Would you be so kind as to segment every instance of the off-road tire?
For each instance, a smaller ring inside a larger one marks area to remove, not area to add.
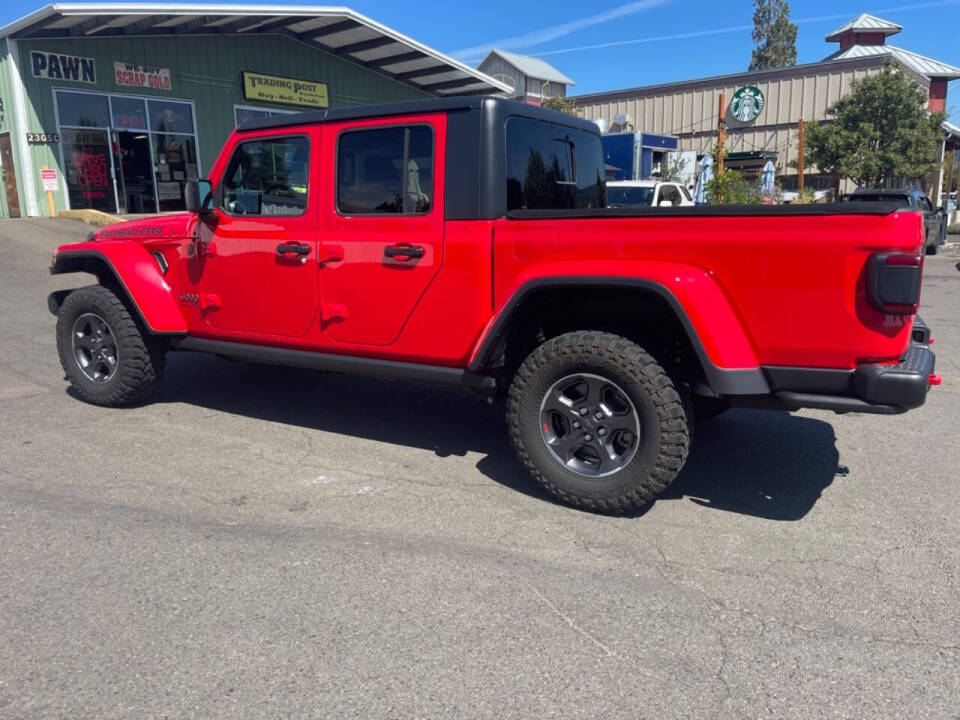
[[[588,511],[616,514],[639,509],[650,503],[669,486],[685,463],[690,445],[690,427],[684,402],[674,383],[661,366],[643,348],[624,338],[610,333],[583,331],[564,334],[547,341],[533,351],[523,362],[514,376],[508,392],[507,407],[508,432],[520,461],[544,490],[565,504]],[[633,457],[612,475],[588,478],[571,470],[554,456],[541,433],[541,404],[553,385],[566,375],[586,373],[612,381],[627,395],[640,421],[641,431]]]
[[[152,395],[163,378],[166,344],[148,332],[141,321],[111,289],[98,285],[73,290],[64,300],[59,310],[56,331],[58,352],[65,375],[81,399],[95,405],[110,407],[125,407],[141,403]],[[73,351],[72,336],[74,322],[84,313],[93,313],[102,318],[108,326],[116,346],[117,365],[113,375],[104,382],[97,383],[87,377],[81,369]]]

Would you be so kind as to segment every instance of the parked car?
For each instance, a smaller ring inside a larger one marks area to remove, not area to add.
[[[690,191],[683,184],[674,182],[653,180],[642,180],[638,181],[607,181],[607,206],[612,208],[621,207],[655,207],[694,206],[694,202]]]
[[[243,124],[230,136],[206,179],[185,184],[188,212],[127,222],[99,229],[85,242],[61,245],[52,256],[51,273],[91,272],[99,284],[50,294],[60,361],[79,399],[111,408],[145,401],[162,381],[168,351],[206,351],[226,358],[466,387],[486,401],[505,400],[508,431],[520,461],[547,492],[569,505],[601,512],[619,512],[646,505],[669,486],[687,459],[695,416],[732,406],[786,410],[805,407],[892,415],[922,405],[936,377],[927,329],[916,316],[922,278],[921,217],[882,202],[797,206],[605,207],[604,158],[596,125],[565,114],[496,98],[451,97],[276,116]]]
[[[924,220],[924,233],[925,237],[924,248],[927,255],[936,255],[938,247],[946,242],[947,216],[945,208],[934,208],[926,194],[921,189],[897,190],[881,190],[861,189],[852,193],[839,196],[839,202],[872,202],[895,203],[903,207],[913,209],[921,212]]]

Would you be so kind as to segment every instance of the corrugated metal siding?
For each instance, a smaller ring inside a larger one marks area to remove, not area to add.
[[[10,131],[12,143],[16,141],[14,129],[12,80],[10,64],[7,58],[8,47],[6,39],[0,39],[0,102],[2,102],[2,110],[0,110],[0,132]],[[0,219],[9,217],[5,191],[0,184]],[[16,147],[14,144],[13,148],[14,160],[14,168],[19,179],[19,171]]]
[[[588,99],[578,100],[578,115],[590,120],[603,118],[612,123],[615,115],[627,113],[637,131],[680,136],[680,149],[706,154],[714,148],[719,94],[726,91],[728,106],[734,92],[742,86],[753,84],[764,94],[765,105],[757,119],[750,123],[741,123],[727,113],[727,148],[729,152],[760,150],[773,150],[779,153],[780,172],[796,172],[788,169],[789,162],[797,159],[796,138],[796,123],[801,116],[806,122],[825,120],[827,108],[848,92],[853,81],[879,72],[881,65],[867,68],[828,68],[798,77],[771,77],[750,82],[740,78],[735,84],[722,82],[714,86],[696,86],[687,90],[672,91],[668,88],[653,94],[637,96],[635,92],[625,91],[625,97],[607,95],[595,101]]]
[[[20,59],[28,100],[28,132],[57,132],[52,89],[100,90],[106,92],[194,101],[201,171],[207,173],[234,124],[233,107],[237,104],[256,105],[243,99],[240,80],[241,70],[326,82],[331,107],[422,98],[428,94],[340,58],[279,35],[244,36],[146,37],[82,39],[44,39],[19,41]],[[30,50],[59,52],[96,59],[97,84],[34,78],[31,73]],[[117,87],[113,75],[113,61],[170,68],[172,91]],[[60,169],[59,148],[49,146],[30,146],[34,169],[46,165]],[[45,215],[46,208],[38,171],[36,177],[38,204]],[[61,192],[55,194],[57,210],[65,208],[62,181]]]
[[[526,77],[522,72],[499,56],[495,55],[491,55],[480,64],[477,69],[489,75],[494,76],[498,74],[503,74],[513,78],[516,88],[514,93],[518,96],[524,96],[526,92]]]

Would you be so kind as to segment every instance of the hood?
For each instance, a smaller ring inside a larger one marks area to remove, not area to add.
[[[195,214],[186,212],[127,221],[108,225],[93,233],[92,240],[137,240],[142,241],[191,238],[196,220]]]

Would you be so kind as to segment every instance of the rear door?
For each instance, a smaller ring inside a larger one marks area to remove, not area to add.
[[[323,236],[320,247],[321,277],[321,314],[324,332],[333,342],[372,346],[388,346],[398,338],[406,322],[442,265],[444,233],[443,179],[446,115],[430,114],[394,119],[338,123],[325,126],[325,146],[334,157],[324,165]]]

